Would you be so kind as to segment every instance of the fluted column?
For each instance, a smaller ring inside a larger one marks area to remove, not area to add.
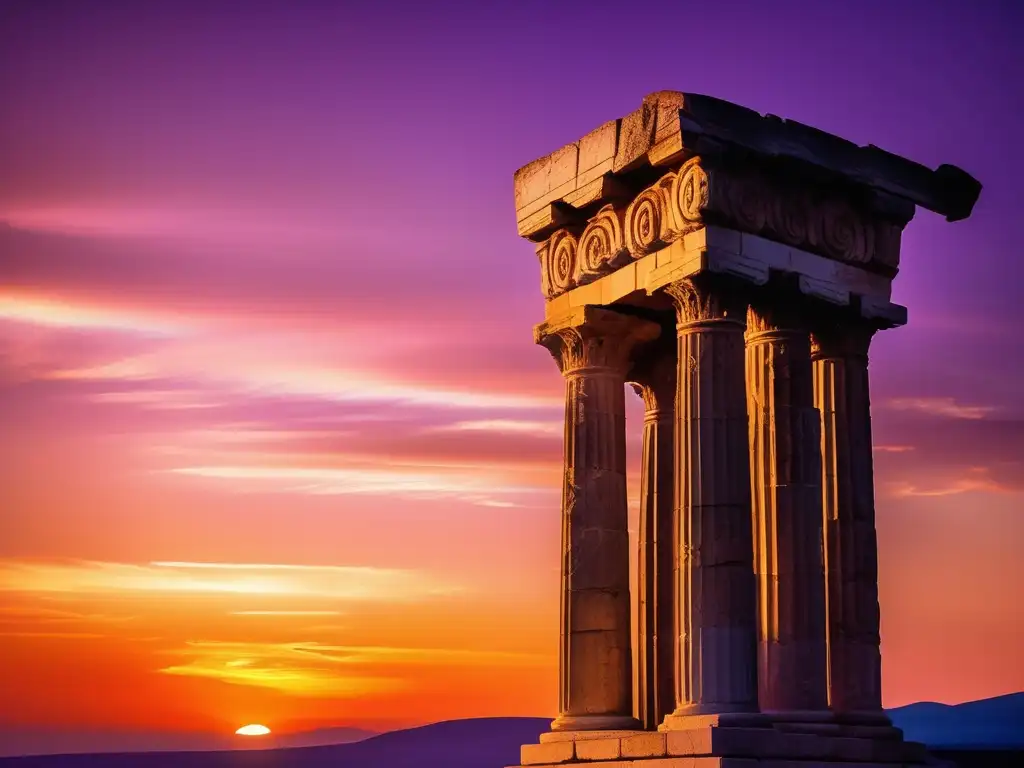
[[[820,416],[814,405],[809,335],[803,326],[803,319],[785,305],[786,297],[765,297],[768,303],[751,306],[747,322],[747,364],[751,475],[758,598],[758,658],[759,698],[762,711],[792,715],[826,713],[827,709],[825,592],[823,563]]]
[[[676,391],[676,351],[673,346],[659,343],[635,366],[631,376],[631,385],[644,402],[645,410],[643,429],[638,549],[637,710],[641,725],[648,730],[656,729],[675,706],[674,679],[675,548],[674,503],[674,402]]]
[[[552,730],[588,730],[638,728],[639,724],[633,716],[629,558],[628,552],[624,388],[630,352],[636,341],[654,338],[659,332],[658,326],[607,310],[585,307],[558,321],[544,324],[535,329],[536,340],[550,350],[566,380],[564,475],[562,507],[562,569],[559,715],[552,724]]]
[[[707,276],[673,282],[664,288],[675,302],[677,314],[677,360],[675,497],[678,545],[677,574],[676,708],[664,723],[663,728],[685,727],[686,716],[756,711],[755,595],[753,582],[746,402],[744,388],[744,325],[746,304],[733,285]]]
[[[816,326],[812,340],[815,403],[822,417],[823,494],[828,646],[829,707],[840,715],[887,721],[882,709],[877,558],[868,364],[868,348],[875,329],[859,324],[841,326],[834,322]]]

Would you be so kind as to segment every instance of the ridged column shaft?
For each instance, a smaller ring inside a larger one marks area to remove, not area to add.
[[[564,467],[562,506],[562,566],[559,717],[552,723],[552,730],[596,730],[640,727],[633,715],[629,551],[626,475],[624,386],[631,347],[640,337],[653,338],[659,327],[605,310],[589,309],[569,319],[571,324],[545,324],[536,329],[538,340],[552,352],[566,380]]]
[[[675,299],[677,314],[677,358],[675,499],[678,543],[677,578],[676,708],[665,722],[666,729],[681,726],[677,719],[695,715],[749,712],[757,710],[755,609],[747,443],[747,417],[744,384],[744,324],[746,304],[731,285],[705,278],[694,278],[667,285],[665,291]]]
[[[674,676],[675,550],[674,500],[674,411],[676,362],[674,346],[659,345],[631,376],[632,386],[646,404],[643,431],[638,547],[637,716],[645,730],[654,730],[675,707]]]
[[[845,715],[867,716],[877,720],[886,718],[882,710],[877,557],[868,363],[868,349],[874,329],[857,325],[844,328],[833,326],[816,330],[812,337],[815,402],[822,416],[823,491],[826,589],[828,621],[829,704],[833,711]]]
[[[747,332],[748,405],[750,413],[750,455],[758,602],[758,656],[759,698],[762,711],[784,713],[819,713],[827,710],[826,619],[823,556],[820,415],[814,406],[809,334],[801,328],[801,319],[779,307],[752,306],[748,315]]]

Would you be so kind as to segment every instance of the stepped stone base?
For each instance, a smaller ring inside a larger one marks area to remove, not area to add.
[[[743,726],[695,723],[695,727],[659,731],[606,731],[546,733],[541,736],[540,743],[524,745],[521,750],[521,767],[536,768],[583,764],[596,768],[887,768],[941,764],[930,756],[922,743],[903,741],[901,730],[888,726],[863,726],[834,723],[786,723],[750,718]]]

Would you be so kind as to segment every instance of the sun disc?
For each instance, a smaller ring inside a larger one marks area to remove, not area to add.
[[[236,730],[236,735],[249,736],[262,736],[267,735],[271,732],[269,728],[260,724],[248,724]]]

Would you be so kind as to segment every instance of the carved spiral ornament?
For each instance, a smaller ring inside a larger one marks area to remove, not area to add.
[[[592,218],[580,237],[576,258],[576,283],[581,284],[588,283],[607,273],[621,264],[621,257],[625,251],[619,215],[611,205],[604,207]]]
[[[868,250],[878,262],[888,267],[894,268],[898,266],[901,234],[901,228],[888,222],[881,221],[876,223],[874,230],[873,246]]]
[[[626,213],[626,246],[635,259],[655,250],[663,244],[662,234],[665,223],[665,202],[664,195],[660,187],[656,186],[645,190],[628,206]]]
[[[734,216],[744,229],[753,232],[759,232],[765,227],[768,213],[766,201],[771,198],[763,190],[759,180],[751,179],[743,179],[737,181],[734,186],[732,199]]]
[[[823,220],[823,226],[822,237],[825,248],[838,259],[852,263],[863,263],[868,259],[865,247],[865,229],[853,211],[845,206],[837,205],[830,207]]]
[[[814,239],[814,225],[811,214],[811,203],[804,195],[777,195],[772,200],[773,209],[769,218],[769,228],[784,242],[793,242],[800,243]]]
[[[863,209],[845,193],[825,186],[801,185],[799,180],[755,168],[708,165],[701,157],[692,157],[675,172],[669,172],[635,196],[624,211],[613,203],[604,205],[585,223],[572,217],[567,229],[556,230],[537,250],[542,269],[542,291],[550,299],[608,274],[632,261],[660,250],[679,238],[708,224],[766,238],[849,264],[875,264],[888,271],[897,267],[903,223],[885,220],[872,209]]]
[[[680,231],[691,229],[702,221],[703,210],[708,206],[710,194],[709,180],[705,171],[695,162],[683,167],[675,177],[672,183],[671,190],[672,209],[676,219],[675,228]]]
[[[577,245],[576,238],[566,230],[560,230],[551,237],[548,245],[546,267],[548,281],[554,293],[561,293],[573,287],[576,269]]]

